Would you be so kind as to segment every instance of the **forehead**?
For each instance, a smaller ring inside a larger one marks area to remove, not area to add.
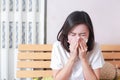
[[[80,24],[76,26],[69,32],[77,33],[82,32],[89,32],[88,27],[84,24]]]

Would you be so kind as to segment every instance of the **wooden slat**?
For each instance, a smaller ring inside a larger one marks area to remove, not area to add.
[[[103,52],[103,55],[105,59],[120,59],[120,52],[118,53],[119,52],[113,53]]]
[[[44,76],[42,77],[47,77],[50,76],[48,77],[52,76],[52,71],[50,70],[38,71],[37,70],[31,71],[24,71],[20,70],[22,71],[17,71],[17,77],[20,78],[30,78]]]
[[[103,51],[120,51],[120,45],[103,45],[105,44],[101,45],[102,52]]]
[[[50,44],[38,44],[40,45],[32,44],[21,44],[20,46],[19,44],[18,51],[19,51],[18,56],[17,68],[18,68],[20,69],[16,72],[17,78],[26,78],[41,77],[52,76],[52,70],[50,70],[50,66],[51,53],[52,49],[52,45]],[[37,69],[38,68],[44,68],[44,69]],[[44,70],[46,68],[49,69],[49,70]],[[22,69],[23,67],[24,69],[24,70]]]
[[[107,44],[103,45],[105,44],[101,45],[101,48],[105,61],[112,63],[113,65],[119,68],[120,68],[120,45],[105,45]]]
[[[33,53],[18,53],[18,59],[51,59],[51,52],[42,53],[44,52],[40,53],[35,53],[31,52]]]
[[[36,44],[38,45],[34,44],[22,44],[18,46],[18,50],[23,51],[51,51],[52,49],[52,44]]]
[[[17,67],[20,68],[50,68],[50,61],[18,61]]]

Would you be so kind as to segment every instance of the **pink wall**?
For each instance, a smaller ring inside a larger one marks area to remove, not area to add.
[[[47,4],[48,4],[47,7],[47,43],[54,43],[52,42],[56,41],[56,37],[57,33],[61,27],[69,13],[70,13],[75,10],[83,10],[89,13],[90,17],[91,16],[94,27],[96,41],[100,43],[101,44],[120,44],[120,4],[119,6],[120,0],[89,0],[46,0],[48,1]]]

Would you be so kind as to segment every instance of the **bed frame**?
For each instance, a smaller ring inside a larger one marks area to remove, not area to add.
[[[17,78],[30,78],[41,77],[45,77],[52,76],[52,70],[50,68],[51,53],[52,49],[52,44],[45,44],[37,45],[33,44],[35,45],[31,44],[24,44],[22,45],[23,44],[19,45],[18,50],[18,55],[17,59],[18,59],[17,63],[17,67],[18,69],[16,73]],[[120,45],[101,45],[102,52],[104,57],[105,61],[107,61],[111,63],[117,67],[118,68],[120,68]]]

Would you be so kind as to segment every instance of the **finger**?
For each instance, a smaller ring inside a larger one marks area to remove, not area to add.
[[[81,47],[78,48],[79,56],[83,55],[82,54],[81,51]]]
[[[82,39],[81,41],[81,45],[84,51],[85,50],[86,52],[87,48],[87,45],[85,41],[85,40]]]
[[[74,47],[78,45],[78,40],[74,39],[72,42],[72,43]]]
[[[78,42],[73,42],[75,43],[71,43],[70,46],[70,52],[72,53],[76,53],[77,51],[78,46]]]
[[[80,48],[81,52],[80,50],[81,53],[86,53],[87,49],[87,47],[82,43],[80,43]]]

